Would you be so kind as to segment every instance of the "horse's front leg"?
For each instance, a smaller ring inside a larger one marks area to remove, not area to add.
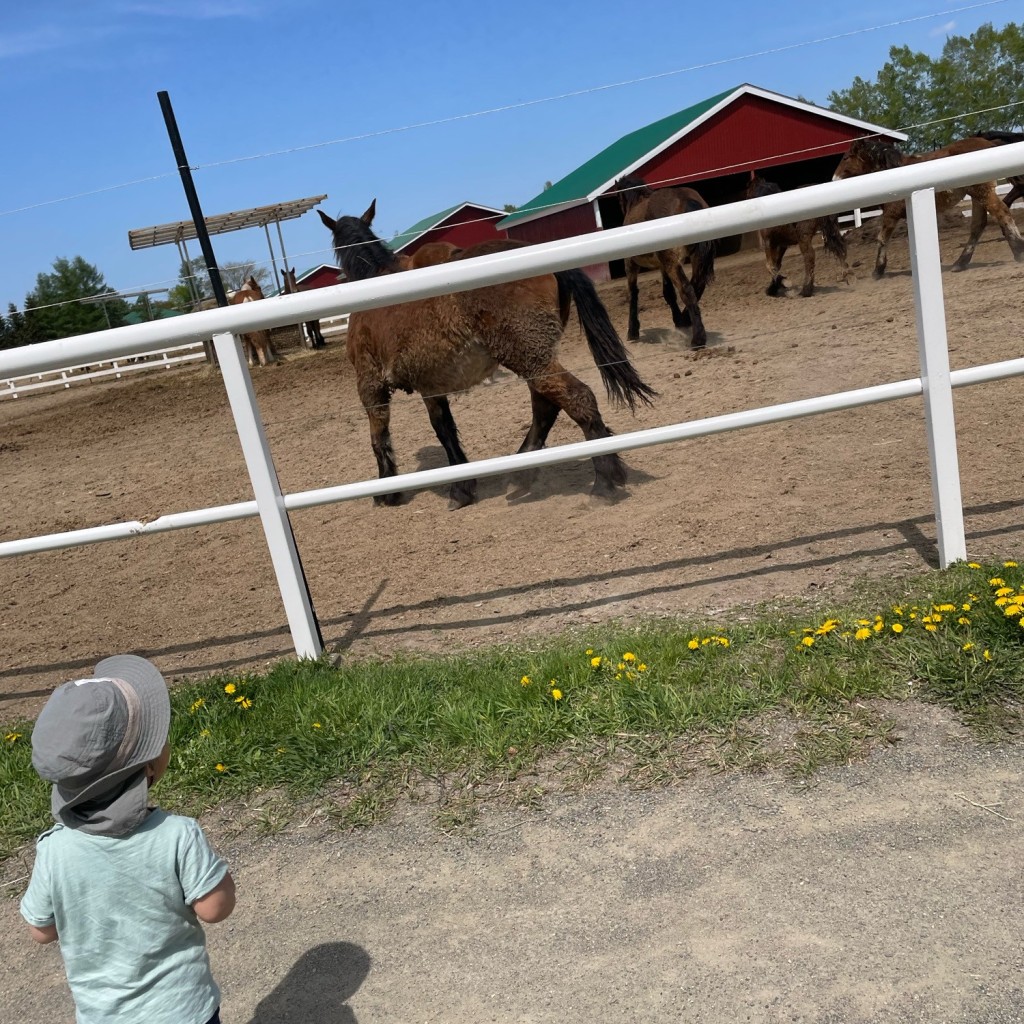
[[[681,263],[673,258],[673,253],[659,254],[663,272],[670,277],[679,295],[683,300],[689,313],[692,330],[691,337],[691,349],[697,349],[705,347],[707,338],[695,291],[690,281],[682,269]]]
[[[390,392],[386,385],[380,384],[373,386],[360,382],[358,389],[362,403],[367,414],[371,438],[371,446],[377,462],[379,478],[384,479],[396,475],[397,469],[390,434]],[[374,505],[396,506],[401,503],[403,496],[401,492],[374,496]]]
[[[877,239],[876,263],[872,274],[873,278],[879,279],[885,274],[887,266],[887,247],[890,239],[897,225],[905,216],[905,207],[903,203],[884,205]]]
[[[638,274],[637,266],[632,259],[626,257],[625,264],[629,302],[627,341],[639,341],[638,295],[638,286],[637,282]]]
[[[457,428],[446,396],[423,397],[433,429],[445,452],[450,465],[460,465],[469,462],[459,440]],[[454,510],[476,502],[476,480],[466,480],[452,484],[449,493],[449,509]]]
[[[971,218],[971,227],[968,240],[959,256],[952,266],[951,271],[958,272],[965,270],[973,257],[977,244],[987,224],[988,215],[983,198],[980,198],[972,193],[971,198],[972,213]]]
[[[801,292],[801,297],[809,297],[813,295],[815,284],[815,255],[813,243],[813,232],[800,235],[799,245],[804,261],[804,280]]]
[[[776,297],[781,293],[785,293],[785,285],[781,271],[781,267],[787,246],[778,243],[767,237],[764,241],[764,248],[766,267],[770,278],[769,283],[765,290],[765,294],[771,297]]]
[[[1019,262],[1024,261],[1024,241],[1013,217],[1008,208],[1000,199],[994,188],[990,188],[986,197],[987,211],[994,216],[1010,248],[1015,260]]]

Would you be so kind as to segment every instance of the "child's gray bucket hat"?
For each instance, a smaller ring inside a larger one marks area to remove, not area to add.
[[[158,669],[146,659],[133,655],[119,655],[100,661],[92,678],[75,680],[58,686],[39,715],[32,733],[32,764],[41,778],[52,783],[51,809],[55,818],[71,826],[91,831],[118,834],[121,825],[134,826],[145,814],[148,789],[142,767],[160,756],[169,734],[170,706],[166,683]],[[76,820],[75,808],[101,803],[109,796],[100,821],[90,828],[88,820]]]

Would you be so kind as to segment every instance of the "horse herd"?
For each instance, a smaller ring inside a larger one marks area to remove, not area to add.
[[[590,440],[610,436],[593,391],[557,361],[557,347],[573,304],[609,397],[635,411],[638,404],[651,404],[657,392],[640,378],[590,279],[580,270],[565,271],[351,314],[345,347],[355,372],[358,395],[369,420],[372,447],[381,479],[398,473],[389,428],[391,395],[397,391],[419,394],[450,465],[467,463],[447,396],[480,384],[502,365],[525,380],[531,395],[532,421],[518,452],[542,449],[559,413],[564,411]],[[637,271],[644,267],[658,269],[676,328],[689,327],[693,349],[706,345],[706,334],[698,303],[714,276],[715,243],[703,242],[625,259],[629,305],[628,340],[639,339]],[[320,217],[331,233],[336,257],[347,279],[353,281],[515,248],[523,243],[507,240],[487,242],[461,249],[443,242],[424,246],[412,258],[397,255],[370,229],[376,212],[375,200],[361,216]],[[814,234],[821,234],[825,250],[837,258],[847,279],[846,243],[834,215],[766,229],[758,233],[769,275],[766,293],[773,297],[784,293],[781,263],[788,246],[798,245],[804,258],[803,297],[814,293]],[[1023,177],[1010,179],[1014,190],[1002,201],[992,181],[936,195],[939,209],[950,209],[968,194],[973,202],[970,238],[952,270],[966,269],[990,214],[998,223],[1016,260],[1024,261],[1024,242],[1008,207],[1024,190]],[[986,133],[920,156],[906,156],[890,141],[870,137],[855,141],[838,165],[835,179],[1023,140],[1024,134]],[[626,177],[615,183],[625,225],[704,208],[708,205],[697,191],[683,187],[651,189],[641,179]],[[593,496],[611,500],[625,487],[627,470],[617,454],[595,456]],[[883,205],[873,277],[885,274],[887,244],[898,222],[907,215],[903,200]],[[449,493],[449,508],[460,508],[476,500],[476,480],[453,483]],[[770,195],[780,187],[752,174],[744,198]],[[520,474],[514,496],[529,492],[531,474]],[[403,495],[394,492],[374,499],[378,504],[399,505]]]

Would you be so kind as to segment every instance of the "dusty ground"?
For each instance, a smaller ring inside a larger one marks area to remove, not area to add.
[[[590,504],[591,466],[583,463],[542,471],[533,499],[510,506],[504,480],[482,481],[479,505],[450,513],[441,493],[423,492],[398,509],[374,508],[369,500],[294,513],[293,522],[325,638],[332,647],[359,652],[471,645],[617,617],[688,610],[711,612],[772,597],[817,593],[854,576],[919,570],[936,563],[933,512],[921,402],[911,400],[628,453],[629,495],[613,507]],[[51,686],[116,649],[142,652],[170,674],[250,667],[290,652],[290,641],[261,530],[256,519],[154,537],[0,560],[0,718],[33,711]],[[609,424],[620,432],[917,376],[918,367],[906,239],[893,241],[888,278],[872,281],[873,244],[860,240],[851,246],[857,280],[839,285],[832,261],[820,257],[816,296],[770,299],[764,295],[765,269],[755,250],[722,259],[703,305],[710,347],[696,356],[671,324],[654,274],[642,279],[642,341],[631,348],[638,367],[662,397],[635,417],[602,402]],[[5,505],[0,540],[252,498],[220,379],[208,369],[193,368],[0,403],[0,467]],[[255,385],[283,485],[290,492],[376,475],[365,422],[341,343],[255,373]],[[961,388],[955,394],[969,551],[973,557],[1020,554],[1024,516],[1019,437],[1020,381]],[[953,368],[1024,355],[1023,268],[991,228],[967,273],[943,275]],[[470,457],[504,454],[517,448],[529,421],[528,389],[510,375],[459,398],[453,408]],[[397,395],[392,426],[401,469],[441,466],[444,458],[418,397]],[[598,375],[572,321],[562,360],[598,389]],[[600,286],[603,297],[624,335],[626,289],[618,280]],[[948,267],[966,234],[966,223],[943,231],[943,260]],[[552,435],[555,444],[580,438],[563,416]],[[799,254],[789,254],[785,268],[797,285],[803,280]]]
[[[638,792],[613,781],[545,799],[537,810],[485,811],[472,829],[446,836],[423,808],[408,806],[391,823],[351,835],[310,826],[258,843],[232,833],[223,816],[207,823],[238,878],[242,898],[232,919],[210,930],[211,957],[224,990],[225,1021],[276,1024],[390,1021],[499,1022],[633,1021],[1007,1024],[1023,1021],[1020,926],[1024,768],[1018,747],[981,748],[938,711],[909,705],[894,709],[904,741],[858,765],[824,772],[807,791],[775,776],[693,778],[666,789]],[[533,500],[509,507],[501,483],[484,483],[480,505],[452,514],[434,492],[389,511],[361,502],[297,514],[295,528],[327,640],[355,652],[471,645],[603,619],[682,610],[717,611],[772,597],[826,593],[856,576],[913,572],[935,564],[933,517],[920,403],[915,400],[630,454],[631,494],[613,508],[589,505],[589,466],[547,471]],[[170,673],[256,665],[288,651],[288,639],[259,529],[250,522],[0,562],[0,715],[31,712],[53,684],[113,650],[140,650]],[[3,539],[250,497],[218,379],[196,370],[0,405],[0,468],[4,483]],[[759,256],[747,252],[723,261],[705,303],[710,349],[696,358],[670,330],[656,280],[644,280],[644,339],[634,357],[663,396],[635,425],[667,423],[918,375],[905,243],[894,243],[889,280],[870,281],[871,247],[857,244],[858,281],[840,287],[823,265],[815,298],[767,299]],[[257,373],[255,385],[287,491],[356,479],[374,472],[362,413],[340,348]],[[1024,515],[1019,453],[1019,381],[956,392],[964,502],[972,556],[1020,556]],[[953,367],[1022,355],[1021,268],[993,236],[965,275],[944,274]],[[0,900],[0,1003],[3,1020],[44,1024],[73,1017],[56,950],[27,943],[12,899]],[[525,387],[508,380],[460,399],[454,409],[473,457],[513,451],[529,419]],[[394,435],[406,468],[440,465],[442,455],[416,399],[397,398]],[[567,336],[564,361],[593,384],[597,375],[575,334]],[[601,288],[620,327],[625,321],[621,283]],[[30,862],[27,852],[7,875],[17,896]],[[947,266],[965,229],[942,239]],[[628,415],[608,411],[615,430],[632,429]],[[564,424],[553,441],[576,439]]]

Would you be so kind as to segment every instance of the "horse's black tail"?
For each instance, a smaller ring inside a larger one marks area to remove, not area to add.
[[[708,285],[713,282],[715,276],[714,262],[717,246],[715,240],[704,240],[689,248],[689,253],[691,268],[691,282],[699,301]]]
[[[590,278],[579,268],[555,273],[560,289],[564,288],[574,301],[591,352],[610,398],[628,405],[635,412],[637,400],[649,405],[658,393],[642,380],[630,360],[629,355],[613,325]]]
[[[839,229],[837,216],[833,214],[819,218],[819,228],[821,232],[825,250],[845,266],[847,258],[847,247],[846,240]]]

